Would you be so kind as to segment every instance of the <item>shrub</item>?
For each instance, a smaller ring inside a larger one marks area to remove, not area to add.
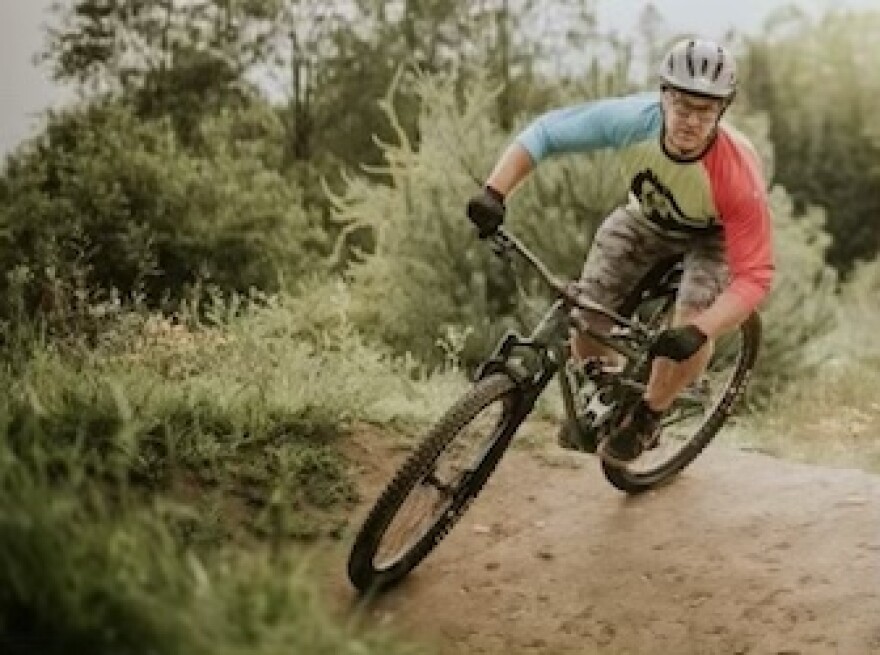
[[[344,195],[335,199],[338,219],[348,224],[349,233],[368,230],[375,245],[348,267],[355,304],[352,315],[358,327],[401,352],[408,351],[435,365],[446,357],[437,340],[450,330],[469,333],[460,355],[467,364],[480,359],[505,326],[515,325],[530,313],[530,298],[541,291],[527,274],[520,294],[514,275],[492,256],[485,244],[479,243],[463,212],[466,199],[478,189],[476,181],[485,175],[509,138],[491,120],[494,95],[482,84],[466,89],[463,102],[444,78],[424,78],[419,88],[422,105],[419,147],[411,143],[402,129],[397,129],[398,143],[383,145],[387,165],[371,172],[381,175],[380,181],[364,176],[350,179]],[[605,156],[601,155],[588,161],[567,159],[549,163],[511,201],[510,227],[562,274],[576,276],[595,224],[611,206],[620,188]],[[392,124],[397,125],[392,104],[385,105]]]
[[[211,116],[201,122],[202,137],[196,152],[182,149],[167,120],[139,121],[124,104],[107,100],[83,109],[73,109],[51,118],[45,132],[11,156],[0,184],[0,268],[8,272],[0,282],[3,298],[20,297],[25,307],[62,317],[79,312],[86,303],[116,290],[122,298],[143,297],[154,306],[164,299],[176,300],[194,294],[201,284],[213,284],[223,290],[276,290],[316,267],[318,259],[310,251],[319,246],[322,236],[300,206],[299,190],[272,167],[280,162],[281,151],[271,143],[281,138],[282,128],[272,113],[259,107]],[[7,299],[0,310],[7,316],[12,310]]]

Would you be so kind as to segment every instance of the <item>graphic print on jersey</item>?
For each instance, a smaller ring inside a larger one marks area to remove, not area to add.
[[[633,177],[630,189],[633,195],[637,200],[644,215],[662,229],[672,231],[681,231],[688,228],[703,230],[715,226],[714,220],[710,217],[692,217],[684,213],[669,188],[663,183],[650,167],[639,172]]]

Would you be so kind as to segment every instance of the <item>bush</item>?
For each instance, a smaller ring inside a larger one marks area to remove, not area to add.
[[[794,215],[791,199],[781,188],[776,187],[771,195],[775,237],[776,277],[769,299],[760,310],[763,321],[762,341],[755,375],[752,379],[750,399],[763,404],[776,392],[792,381],[802,379],[811,372],[815,362],[810,353],[813,344],[834,328],[836,319],[835,315],[837,276],[833,269],[824,263],[824,253],[830,239],[823,229],[823,212],[812,207],[803,215]]]
[[[88,472],[87,478],[104,480],[112,496],[133,487],[149,493],[175,491],[181,484],[216,489],[224,499],[247,504],[247,528],[264,535],[307,537],[336,532],[341,524],[340,508],[348,507],[355,493],[340,452],[340,439],[358,421],[393,423],[405,428],[435,417],[460,389],[463,380],[454,368],[429,383],[422,367],[411,359],[395,357],[372,345],[355,332],[347,315],[350,302],[343,286],[317,282],[300,298],[277,297],[242,302],[214,299],[202,309],[203,323],[191,327],[158,315],[124,312],[107,318],[96,348],[34,347],[31,354],[18,357],[15,371],[2,384],[7,392],[0,403],[0,437],[22,465],[71,481],[82,467]],[[195,530],[212,534],[217,526],[195,526]]]
[[[808,207],[802,212],[796,211],[792,198],[782,186],[776,185],[770,190],[769,197],[774,233],[774,252],[776,271],[773,288],[767,300],[759,310],[763,319],[762,342],[755,374],[752,378],[749,399],[754,403],[765,406],[772,395],[781,390],[791,381],[801,379],[812,371],[815,361],[810,352],[813,345],[835,327],[835,310],[838,279],[835,271],[826,262],[826,254],[832,240],[825,228],[826,213],[818,207]],[[750,138],[760,156],[767,179],[773,181],[776,157],[774,146],[768,139],[768,120],[766,115],[742,113],[742,107],[735,105],[734,121]]]
[[[531,314],[531,299],[542,291],[529,274],[522,278],[522,293],[518,291],[517,278],[478,241],[464,213],[465,200],[478,189],[476,181],[486,175],[509,138],[490,119],[495,96],[481,83],[467,89],[461,104],[452,84],[442,78],[423,78],[419,89],[422,105],[418,149],[399,128],[397,144],[383,144],[387,165],[371,172],[382,176],[379,182],[365,176],[350,179],[345,193],[335,200],[338,219],[348,225],[348,235],[368,231],[373,245],[348,267],[355,306],[351,314],[359,328],[401,352],[408,351],[435,365],[445,360],[445,350],[437,343],[450,331],[468,335],[460,354],[468,365],[482,357],[506,326],[516,325]],[[562,275],[577,275],[594,227],[621,193],[617,176],[608,166],[607,156],[600,155],[588,161],[565,159],[549,163],[511,200],[511,229]],[[398,125],[392,105],[385,105],[392,124]],[[345,255],[348,242],[342,240],[340,252]]]
[[[316,266],[318,259],[311,252],[323,238],[302,209],[298,189],[271,167],[280,163],[281,149],[272,143],[281,139],[283,128],[271,112],[259,107],[207,117],[201,124],[202,137],[196,151],[184,151],[167,120],[139,121],[124,104],[107,100],[83,109],[74,109],[51,118],[45,132],[11,156],[0,184],[0,267],[8,273],[0,282],[4,302],[0,312],[10,315],[12,298],[21,297],[24,307],[63,317],[81,310],[82,306],[115,290],[125,299],[141,296],[154,306],[164,299],[177,300],[197,292],[199,285],[212,284],[223,290],[277,290]]]
[[[823,338],[814,343],[810,351],[812,360],[817,365],[826,366],[830,365],[875,368],[880,361],[880,342],[875,338],[879,315],[876,300],[880,291],[880,258],[868,262],[863,262],[855,266],[850,277],[842,287],[835,308],[836,322],[834,328]]]

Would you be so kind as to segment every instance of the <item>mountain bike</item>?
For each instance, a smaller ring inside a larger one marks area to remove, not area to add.
[[[529,337],[508,330],[489,357],[477,369],[473,386],[434,424],[396,472],[367,515],[352,545],[347,570],[352,584],[362,592],[384,590],[401,580],[435,548],[461,517],[489,479],[515,435],[554,376],[559,377],[568,439],[589,453],[615,430],[644,392],[651,365],[650,347],[657,335],[670,324],[683,268],[680,258],[660,262],[646,274],[620,308],[613,310],[580,297],[571,285],[557,277],[514,236],[502,228],[489,241],[496,254],[509,258],[516,254],[528,263],[557,296]],[[682,393],[662,419],[658,441],[633,461],[621,466],[601,459],[601,469],[610,484],[629,495],[644,492],[668,481],[693,461],[717,434],[745,389],[757,356],[761,332],[760,317],[754,312],[738,329],[716,341],[705,375]],[[573,367],[568,338],[573,327],[624,356],[624,366],[612,370],[599,366]],[[614,324],[609,332],[595,329],[578,309],[606,316]]]

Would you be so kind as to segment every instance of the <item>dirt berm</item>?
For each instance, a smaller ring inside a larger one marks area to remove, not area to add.
[[[713,445],[670,485],[634,498],[619,493],[605,481],[593,457],[550,450],[543,452],[511,451],[487,487],[450,535],[400,586],[357,610],[367,621],[392,627],[408,638],[437,644],[443,654],[688,654],[857,655],[880,654],[880,477],[863,472],[804,465]],[[352,455],[359,459],[364,497],[372,501],[394,462],[362,442]],[[334,596],[355,608],[355,596],[344,577],[344,560],[332,585]],[[357,523],[367,508],[365,503],[352,523]]]

